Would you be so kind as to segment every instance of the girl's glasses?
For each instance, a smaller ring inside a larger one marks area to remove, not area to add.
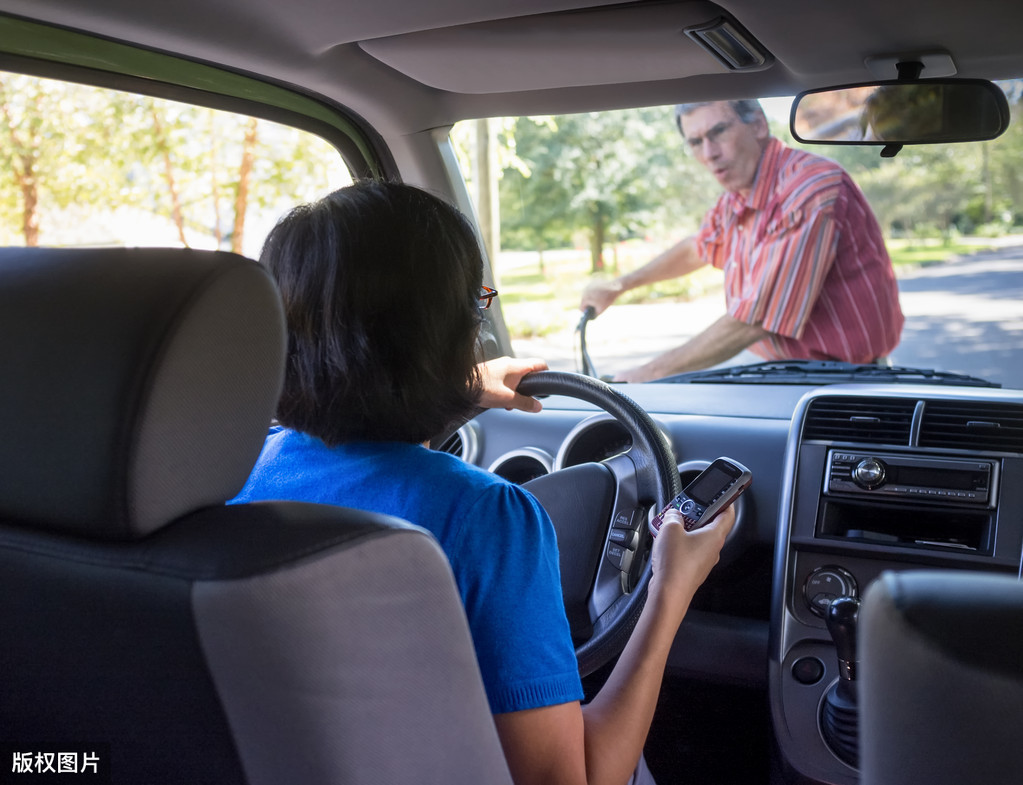
[[[478,299],[480,309],[483,310],[489,309],[494,298],[498,296],[498,290],[482,285]]]

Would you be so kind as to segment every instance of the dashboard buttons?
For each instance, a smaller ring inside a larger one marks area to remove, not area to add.
[[[628,549],[634,550],[638,543],[639,537],[638,532],[629,529],[617,528],[611,528],[609,535],[609,542],[617,544]]]
[[[632,590],[632,571],[643,535],[642,529],[645,529],[646,521],[645,510],[635,510],[631,512],[618,512],[609,531],[604,557],[620,572],[622,590],[625,594]]]
[[[637,532],[643,522],[641,516],[634,512],[631,514],[624,512],[619,512],[614,520],[613,525],[613,529],[629,529]]]
[[[607,545],[606,554],[609,561],[617,568],[623,572],[628,572],[631,567],[632,561],[634,554],[633,550],[612,542]]]
[[[828,565],[816,569],[807,578],[803,587],[803,595],[806,603],[811,612],[822,618],[826,616],[828,608],[834,599],[841,596],[857,596],[857,585],[854,577],[846,570],[838,566]]]
[[[792,666],[792,675],[798,682],[804,685],[812,685],[817,683],[823,678],[825,671],[824,664],[817,657],[802,657],[794,662]]]

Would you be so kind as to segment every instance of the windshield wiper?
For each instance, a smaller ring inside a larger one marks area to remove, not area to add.
[[[834,384],[850,382],[863,383],[907,383],[1001,388],[999,383],[968,375],[934,370],[900,367],[888,367],[872,364],[861,365],[832,361],[771,361],[767,362],[679,374],[659,381],[670,383],[802,384]]]

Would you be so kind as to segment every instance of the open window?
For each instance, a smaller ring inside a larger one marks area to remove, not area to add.
[[[229,250],[255,258],[268,231],[283,213],[297,204],[317,198],[352,181],[353,175],[336,147],[313,133],[247,114],[129,92],[37,76],[0,71],[0,145],[5,163],[0,168],[0,235],[1,245],[118,246],[169,246]]]

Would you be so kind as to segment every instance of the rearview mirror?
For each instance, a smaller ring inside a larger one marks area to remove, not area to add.
[[[800,142],[824,144],[891,145],[941,143],[990,140],[1002,134],[1009,125],[1008,101],[1000,87],[988,81],[968,79],[877,82],[804,92],[798,95],[792,105],[790,123],[793,137]]]

